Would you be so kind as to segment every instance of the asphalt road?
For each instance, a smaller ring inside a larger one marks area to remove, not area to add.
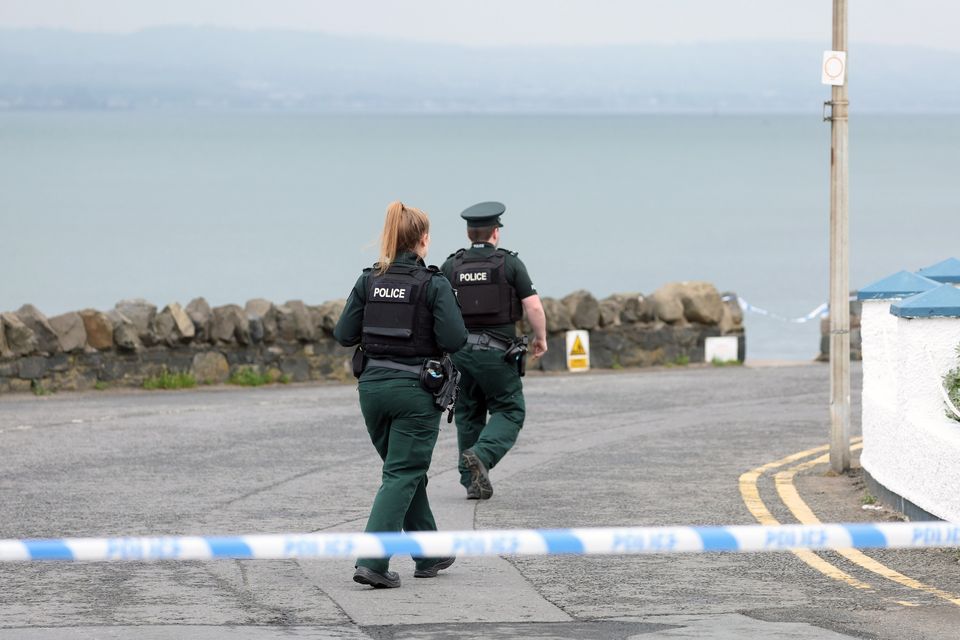
[[[788,553],[462,559],[435,580],[414,580],[409,557],[393,560],[404,581],[402,589],[374,591],[353,583],[351,561],[243,561],[0,565],[0,640],[105,639],[455,638],[576,638],[580,640],[706,638],[955,638],[960,624],[960,607],[942,596],[886,579],[830,552],[817,555],[871,586],[861,590],[831,578]],[[183,392],[116,392],[0,397],[0,538],[174,534],[240,534],[362,529],[379,480],[379,462],[363,428],[354,387],[329,385],[252,389],[214,388]],[[755,524],[737,485],[744,471],[827,442],[827,367],[807,365],[769,368],[683,368],[569,376],[531,376],[526,380],[528,419],[517,446],[493,472],[494,499],[468,503],[457,481],[455,433],[445,425],[434,458],[429,491],[439,525],[445,529],[638,525]],[[857,477],[827,477],[821,465],[797,477],[798,491],[824,521],[888,516],[862,512]],[[960,590],[956,551],[927,550],[872,553],[886,567],[946,592]],[[762,477],[759,494],[782,523],[795,521],[777,497],[772,478]]]

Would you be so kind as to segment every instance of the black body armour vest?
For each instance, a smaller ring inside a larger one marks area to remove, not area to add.
[[[463,248],[454,255],[452,270],[453,286],[456,290],[465,324],[468,329],[498,326],[518,322],[522,317],[522,304],[513,286],[507,281],[505,265],[506,254],[499,250],[487,257],[467,256]]]
[[[361,345],[369,356],[428,357],[439,356],[441,351],[435,341],[433,314],[427,303],[427,290],[430,279],[439,271],[434,267],[424,267],[417,265],[391,265],[384,274],[369,273],[367,280],[367,297],[364,309]]]

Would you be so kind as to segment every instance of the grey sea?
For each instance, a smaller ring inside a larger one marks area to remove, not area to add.
[[[433,228],[430,261],[438,263],[465,241],[459,210],[478,201],[494,199],[507,203],[502,245],[520,252],[542,295],[561,296],[582,287],[601,297],[614,292],[651,292],[670,280],[708,280],[762,308],[788,318],[803,316],[828,296],[828,233],[829,127],[813,109],[809,115],[743,116],[440,116],[337,116],[302,114],[96,112],[0,113],[0,311],[31,302],[49,315],[86,307],[109,308],[121,298],[144,297],[159,305],[204,295],[212,304],[241,303],[250,298],[322,300],[345,296],[362,267],[375,260],[375,244],[386,204],[396,198],[430,212]],[[960,253],[960,115],[860,116],[854,111],[851,122],[851,286],[856,288],[900,269],[916,269]],[[748,358],[811,359],[819,348],[818,322],[796,323],[748,315]]]

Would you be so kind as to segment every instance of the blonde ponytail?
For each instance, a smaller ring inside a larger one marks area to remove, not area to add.
[[[384,273],[395,260],[399,252],[415,250],[423,235],[429,232],[429,219],[426,213],[418,209],[405,206],[401,201],[394,201],[387,206],[385,222],[380,241],[380,254],[378,262],[378,273]]]

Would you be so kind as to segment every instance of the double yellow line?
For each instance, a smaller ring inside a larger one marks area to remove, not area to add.
[[[778,472],[774,476],[775,487],[783,503],[801,524],[817,524],[821,522],[800,496],[793,482],[794,477],[798,473],[829,462],[829,445],[818,447],[799,452],[744,473],[739,477],[739,489],[745,505],[759,523],[765,525],[781,524],[772,514],[760,497],[758,481],[763,475],[812,456],[816,457]],[[857,565],[879,576],[906,587],[926,593],[960,606],[960,596],[939,589],[922,583],[886,566],[856,549],[837,549],[840,555]],[[810,550],[793,550],[794,554],[803,562],[830,578],[844,583],[856,589],[873,590],[873,586],[848,574]],[[862,438],[856,438],[851,441],[851,449],[862,449]],[[916,603],[899,602],[910,607]]]

